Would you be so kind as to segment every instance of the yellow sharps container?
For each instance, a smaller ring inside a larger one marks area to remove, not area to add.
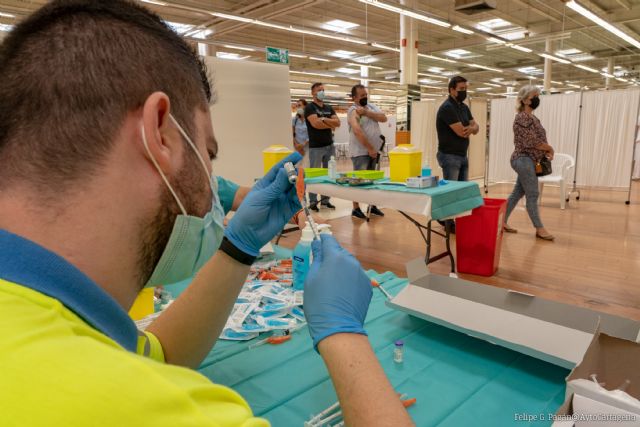
[[[153,286],[148,288],[144,288],[138,295],[135,301],[129,312],[129,316],[134,320],[138,320],[143,318],[149,315],[154,313],[154,290]]]
[[[264,175],[278,162],[286,157],[294,151],[285,146],[281,145],[271,145],[262,151],[263,157]]]
[[[390,181],[395,182],[405,182],[408,177],[421,176],[421,167],[422,151],[417,149],[414,145],[399,145],[389,152],[390,164]]]

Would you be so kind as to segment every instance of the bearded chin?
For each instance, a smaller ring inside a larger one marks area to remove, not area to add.
[[[155,214],[141,224],[139,238],[140,245],[138,259],[138,281],[140,290],[147,284],[166,247],[172,232],[176,218],[182,212],[168,188],[163,183],[159,206]],[[207,211],[206,204],[211,197],[205,193],[209,187],[202,169],[195,156],[191,154],[186,160],[191,160],[178,174],[177,179],[170,183],[176,192],[188,214],[203,217]]]

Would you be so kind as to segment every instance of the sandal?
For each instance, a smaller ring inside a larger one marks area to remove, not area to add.
[[[516,229],[511,227],[507,224],[504,224],[503,228],[505,232],[510,233],[516,233],[519,231]]]
[[[554,241],[555,237],[552,235],[551,234],[545,235],[544,236],[539,234],[536,231],[536,238],[538,238],[542,240],[549,241]]]

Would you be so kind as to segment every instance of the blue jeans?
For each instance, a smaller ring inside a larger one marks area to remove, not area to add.
[[[445,180],[458,181],[467,181],[468,177],[468,160],[467,156],[463,156],[438,152],[437,155],[437,161],[443,171],[443,177]]]
[[[376,160],[368,155],[359,156],[350,157],[353,165],[353,169],[357,171],[358,170],[375,170],[376,164]]]
[[[517,204],[522,197],[526,195],[526,210],[535,228],[542,228],[543,226],[540,218],[538,206],[539,189],[538,186],[538,178],[535,172],[535,163],[531,158],[524,156],[511,161],[511,165],[518,175],[516,183],[512,192],[508,198],[505,222],[506,223],[510,215]]]
[[[309,148],[309,157],[310,167],[315,168],[327,168],[331,156],[335,156],[335,148],[333,144],[324,147],[316,148]],[[317,204],[317,194],[313,193],[309,193],[310,204],[313,205]],[[326,196],[321,196],[321,204],[325,204],[329,203],[330,198]]]

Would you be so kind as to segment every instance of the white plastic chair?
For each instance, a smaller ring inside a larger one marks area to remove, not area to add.
[[[552,174],[538,178],[539,192],[539,196],[538,203],[541,204],[544,184],[550,184],[559,186],[560,190],[560,205],[561,209],[565,209],[566,204],[569,200],[567,193],[567,185],[571,180],[571,172],[575,166],[575,160],[571,155],[560,153],[556,153],[552,162]]]

